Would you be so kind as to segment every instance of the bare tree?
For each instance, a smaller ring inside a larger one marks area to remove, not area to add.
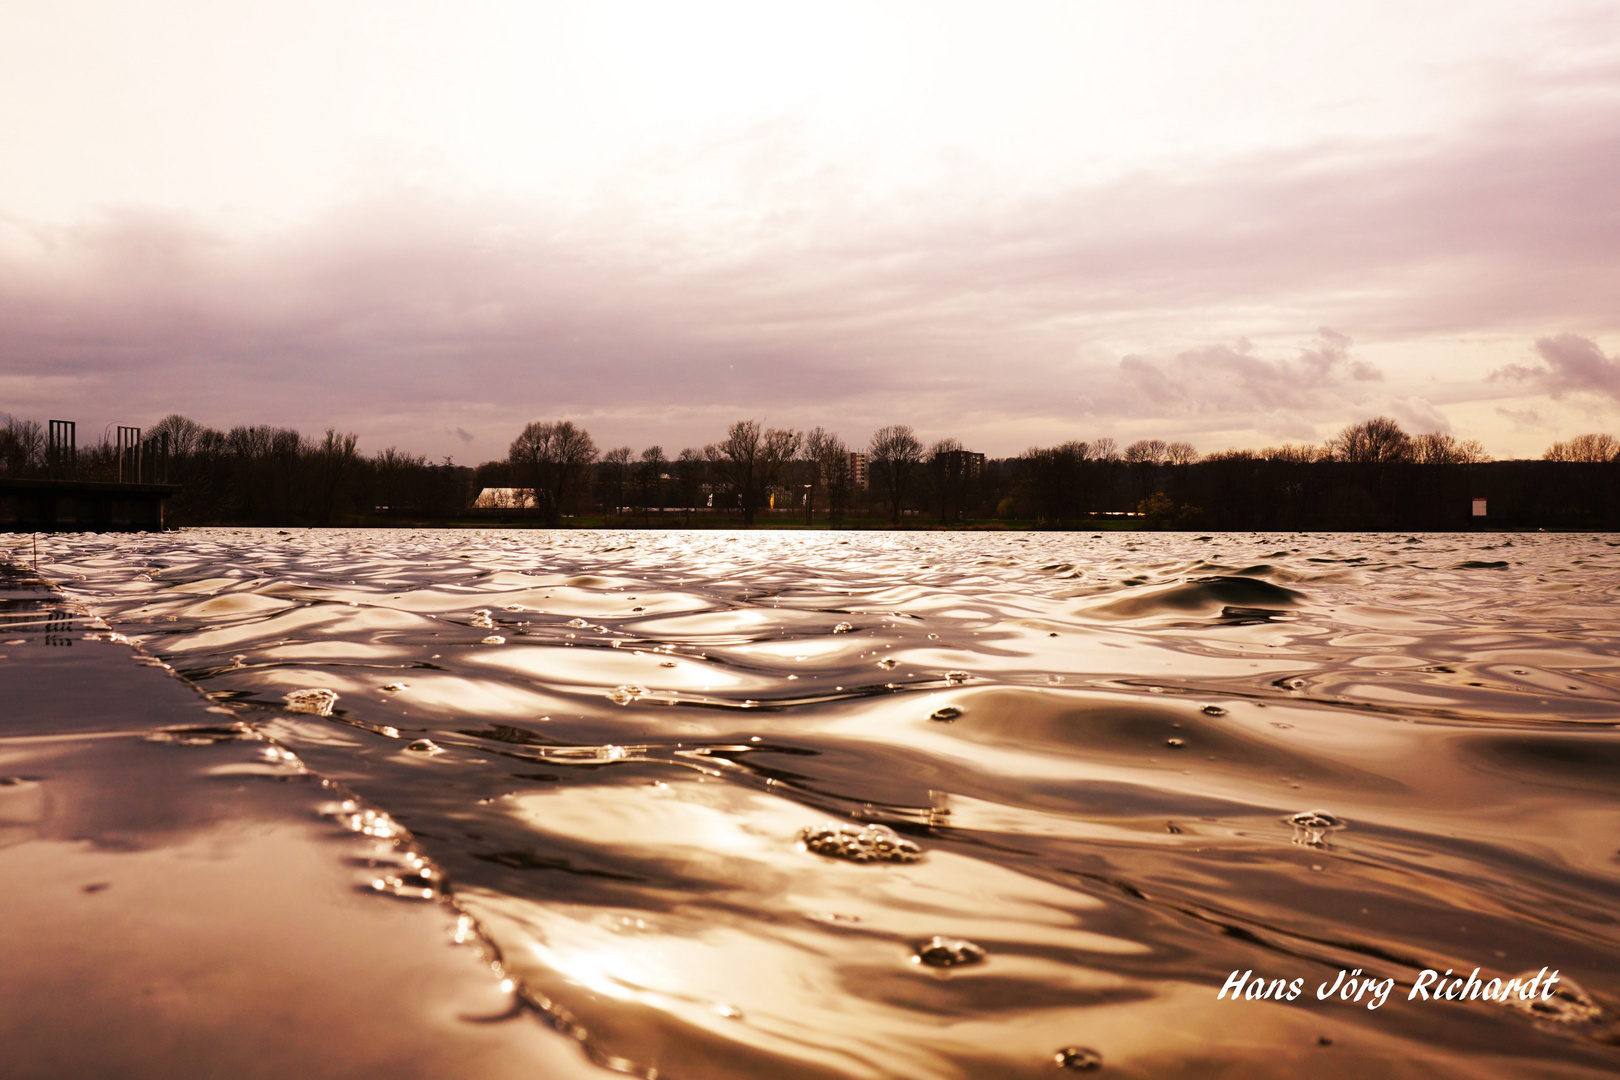
[[[805,434],[801,452],[805,467],[803,474],[807,483],[805,502],[806,524],[812,523],[817,490],[825,484],[823,463],[832,444],[839,441],[836,435],[818,426]]]
[[[817,471],[825,488],[829,516],[835,520],[842,520],[843,512],[848,508],[854,489],[854,476],[849,449],[840,437],[831,433],[824,433],[825,437],[817,455],[818,466]]]
[[[510,446],[509,456],[514,478],[533,498],[545,521],[553,527],[559,524],[563,508],[580,483],[588,466],[596,460],[597,449],[588,432],[568,420],[547,423],[531,422]]]
[[[1139,440],[1127,447],[1123,455],[1125,462],[1156,465],[1163,463],[1167,458],[1169,448],[1167,443],[1160,439],[1150,439],[1148,440]]]
[[[634,453],[630,446],[621,446],[608,451],[603,457],[602,479],[604,483],[603,502],[605,512],[610,515],[622,509],[630,481],[631,463]]]
[[[642,509],[644,521],[649,520],[649,512],[655,503],[661,513],[663,509],[663,476],[669,464],[660,446],[654,445],[644,450],[636,467],[636,485],[638,493],[638,502]]]
[[[178,413],[170,413],[149,430],[148,435],[158,440],[166,433],[169,437],[171,454],[178,458],[188,457],[197,450],[207,428]]]
[[[1490,459],[1476,440],[1460,441],[1448,433],[1427,433],[1418,435],[1411,442],[1411,460],[1419,464],[1442,465],[1479,463]]]
[[[358,463],[357,436],[352,433],[340,433],[328,428],[322,441],[310,447],[316,478],[312,493],[319,501],[314,509],[316,520],[322,525],[329,525],[339,503],[340,493],[353,474]],[[299,443],[304,441],[300,435]]]
[[[1328,459],[1332,453],[1327,446],[1318,446],[1311,444],[1298,444],[1286,443],[1280,446],[1267,448],[1254,455],[1268,461],[1297,464],[1305,464]]]
[[[746,420],[732,424],[724,441],[705,449],[713,474],[735,499],[746,525],[752,525],[759,508],[764,504],[768,488],[777,482],[784,468],[796,456],[802,437],[798,432],[786,429],[762,429],[758,421]]]
[[[1086,515],[1089,511],[1088,462],[1094,444],[1071,440],[1055,447],[1047,448],[1032,447],[1021,457],[1023,480],[1021,491],[1024,501],[1031,505],[1037,519],[1049,525]]]
[[[42,426],[37,421],[23,420],[4,414],[0,414],[4,421],[0,425],[0,464],[10,476],[19,477],[33,474],[45,465],[46,442]]]
[[[1188,465],[1197,462],[1200,454],[1192,444],[1182,441],[1169,443],[1166,449],[1166,458],[1169,463],[1176,465]]]
[[[1543,455],[1544,460],[1572,462],[1604,462],[1620,460],[1620,440],[1609,434],[1591,433],[1577,436],[1567,442],[1555,442]]]
[[[901,517],[903,502],[911,486],[912,474],[922,457],[922,446],[908,425],[891,425],[880,429],[873,435],[870,446],[870,468],[873,478],[889,498],[893,523],[898,524]]]
[[[680,453],[675,465],[676,480],[680,490],[682,501],[687,510],[687,526],[691,525],[691,511],[696,505],[701,494],[706,468],[706,461],[702,453],[692,448],[685,448]]]
[[[1089,458],[1096,461],[1107,462],[1118,460],[1120,455],[1115,440],[1110,437],[1104,437],[1095,440],[1089,444]],[[1071,446],[1076,444],[1066,442],[1065,446]],[[1078,444],[1083,446],[1088,444]]]
[[[1411,460],[1412,450],[1411,439],[1392,418],[1379,417],[1346,426],[1329,444],[1335,459],[1348,462],[1380,464]]]

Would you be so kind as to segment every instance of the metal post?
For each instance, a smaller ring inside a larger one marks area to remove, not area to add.
[[[47,456],[47,465],[49,476],[53,479],[74,479],[76,475],[76,421],[50,420],[49,425],[49,438]]]
[[[117,429],[118,483],[140,483],[140,428],[120,425]]]

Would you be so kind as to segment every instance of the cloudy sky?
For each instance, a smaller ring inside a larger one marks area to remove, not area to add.
[[[0,0],[0,412],[79,421],[81,443],[115,422],[148,425],[172,410],[221,427],[249,421],[356,431],[363,442],[474,462],[499,456],[525,421],[567,416],[587,425],[601,445],[702,445],[738,417],[839,430],[853,445],[893,421],[997,455],[1068,438],[1183,438],[1206,450],[1316,439],[1372,414],[1480,440],[1497,456],[1537,455],[1552,440],[1620,424],[1620,8],[1604,3],[1147,2],[775,4],[160,0]]]

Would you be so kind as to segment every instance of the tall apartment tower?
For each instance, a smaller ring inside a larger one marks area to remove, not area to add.
[[[852,451],[848,454],[853,485],[857,490],[867,490],[869,486],[869,453],[862,451]]]

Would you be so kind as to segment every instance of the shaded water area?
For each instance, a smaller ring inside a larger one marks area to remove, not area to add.
[[[1143,1076],[1603,1076],[1620,1066],[1620,538],[1601,535],[860,534],[194,530],[177,534],[42,538],[38,571],[310,770],[407,830],[499,953],[535,1021],[571,1034],[592,1062],[633,1074],[674,1078]],[[1558,969],[1561,992],[1535,1009],[1496,1002],[1407,1001],[1422,969],[1487,978]],[[1233,971],[1304,982],[1297,1001],[1216,999]],[[1316,986],[1353,970],[1398,984],[1385,1003],[1317,999]],[[438,896],[442,880],[386,872],[378,891]]]

